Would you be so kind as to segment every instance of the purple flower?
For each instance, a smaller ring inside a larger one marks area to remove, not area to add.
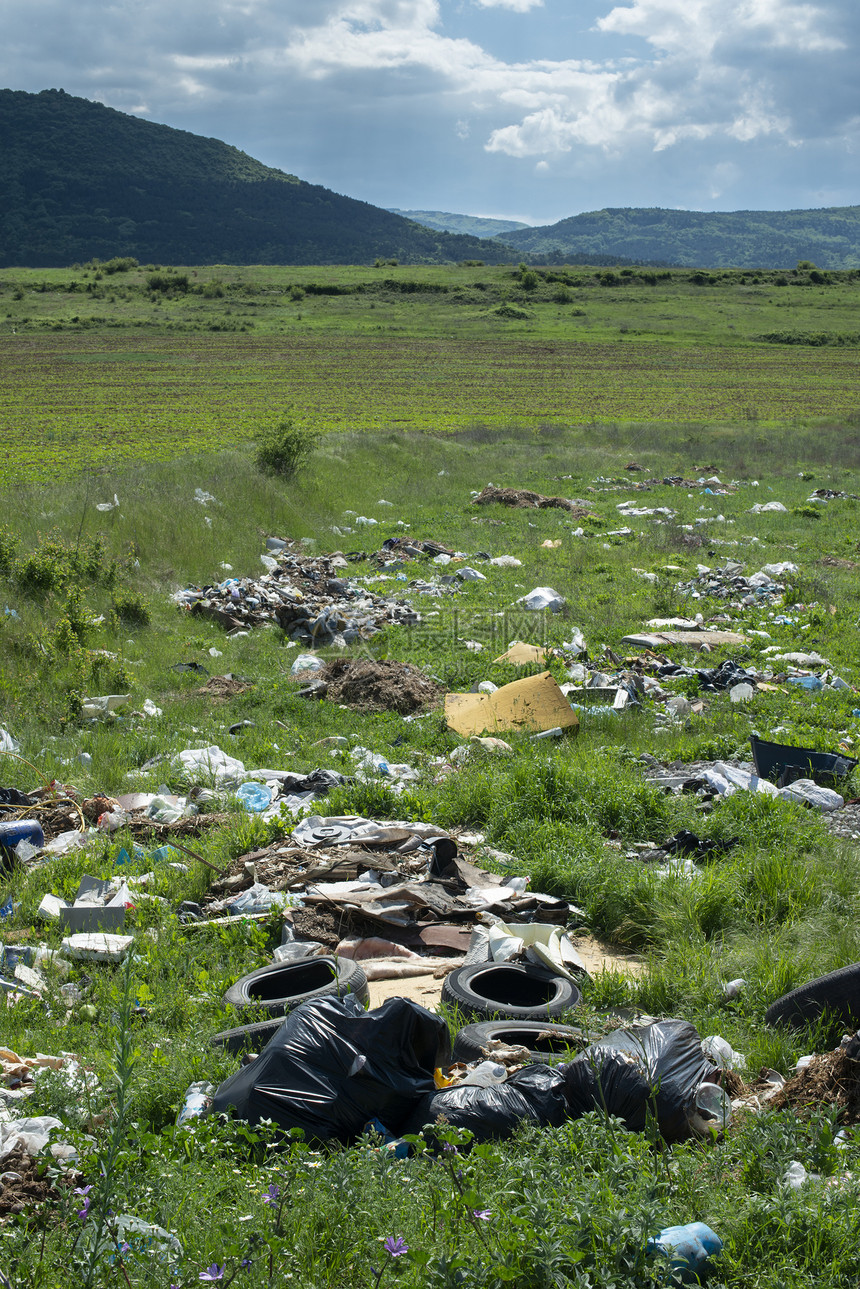
[[[408,1246],[403,1238],[399,1236],[397,1237],[387,1237],[383,1243],[384,1250],[393,1258],[399,1257],[408,1252]]]
[[[124,1254],[131,1252],[131,1246],[127,1241],[123,1241],[119,1247],[119,1253]]]
[[[272,1204],[279,1198],[280,1192],[279,1188],[275,1183],[271,1183],[267,1192],[262,1196],[264,1204]]]
[[[484,1221],[489,1221],[491,1216],[491,1210],[472,1210],[472,1214],[473,1218]]]
[[[87,1220],[90,1201],[87,1196],[84,1200],[82,1209],[77,1212],[78,1217],[83,1221]]]
[[[217,1263],[213,1263],[207,1271],[199,1273],[199,1280],[210,1282],[216,1281],[222,1279],[226,1268],[226,1263],[223,1267],[219,1268]]]
[[[86,1196],[92,1188],[92,1184],[82,1188],[75,1188],[72,1194]]]

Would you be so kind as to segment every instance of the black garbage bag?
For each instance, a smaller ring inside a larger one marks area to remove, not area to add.
[[[210,1113],[230,1113],[252,1124],[268,1118],[286,1129],[302,1128],[307,1140],[352,1142],[371,1119],[377,1118],[395,1135],[416,1104],[435,1090],[434,1069],[451,1061],[451,1042],[447,1024],[438,1016],[405,998],[393,998],[368,1013],[351,993],[341,998],[329,996],[298,1005],[287,1017],[258,1057],[220,1085],[213,1099]]]
[[[731,659],[726,659],[715,668],[709,669],[701,669],[696,672],[699,679],[701,688],[707,691],[711,691],[731,689],[736,685],[742,683],[749,683],[754,689],[758,681],[757,677],[747,672],[742,666]]]
[[[573,1119],[595,1109],[621,1119],[630,1131],[644,1130],[649,1113],[656,1118],[662,1136],[671,1143],[692,1136],[691,1122],[696,1118],[695,1093],[700,1083],[713,1080],[718,1068],[703,1051],[700,1036],[693,1025],[683,1020],[669,1019],[613,1032],[584,1050],[570,1064],[553,1067],[563,1075],[569,1114]]]
[[[510,1076],[504,1083],[487,1087],[468,1085],[456,1086],[442,1090],[429,1097],[415,1109],[403,1131],[417,1132],[441,1118],[446,1126],[469,1129],[479,1141],[510,1136],[521,1123],[530,1121],[543,1127],[560,1125],[568,1118],[563,1077],[556,1067],[540,1064],[525,1066]],[[432,1140],[433,1134],[431,1130],[424,1134]]]

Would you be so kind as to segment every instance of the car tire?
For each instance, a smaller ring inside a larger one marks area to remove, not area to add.
[[[814,1021],[826,1011],[837,1017],[847,1026],[854,1030],[860,1027],[860,963],[855,963],[807,982],[773,1002],[765,1013],[765,1020],[768,1024],[798,1027],[809,1021]]]
[[[479,1018],[544,1021],[555,1018],[577,1007],[581,999],[580,990],[565,977],[531,964],[490,962],[467,965],[456,969],[445,978],[441,993],[442,1001],[457,1007],[462,1014]]]
[[[498,1020],[471,1024],[462,1029],[455,1037],[453,1048],[453,1061],[469,1063],[487,1058],[486,1045],[492,1041],[505,1042],[513,1046],[522,1046],[528,1049],[531,1063],[552,1064],[564,1058],[572,1048],[578,1053],[589,1043],[589,1036],[579,1028],[547,1022]]]
[[[265,1012],[272,1016],[282,1016],[303,1002],[329,996],[340,996],[351,992],[362,1002],[367,1002],[369,997],[366,977],[360,966],[350,959],[321,956],[290,962],[269,964],[240,978],[224,993],[224,1003],[240,1010],[252,1009]]]
[[[283,1017],[276,1017],[270,1020],[222,1031],[212,1036],[209,1041],[210,1047],[223,1050],[232,1055],[239,1055],[246,1052],[261,1052],[283,1023]]]

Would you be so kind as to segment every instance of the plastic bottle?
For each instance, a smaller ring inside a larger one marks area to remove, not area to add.
[[[678,1274],[683,1282],[696,1282],[711,1257],[722,1251],[723,1243],[719,1236],[706,1224],[699,1222],[692,1222],[687,1224],[663,1228],[656,1237],[648,1240],[648,1252],[654,1253],[660,1250],[669,1257],[672,1272]]]
[[[187,1090],[183,1104],[177,1116],[176,1125],[180,1126],[193,1118],[201,1116],[210,1106],[215,1090],[215,1086],[207,1082],[196,1082],[191,1084]]]
[[[505,1066],[487,1059],[471,1069],[466,1077],[459,1082],[458,1086],[466,1086],[489,1087],[504,1083],[507,1078],[507,1070]]]

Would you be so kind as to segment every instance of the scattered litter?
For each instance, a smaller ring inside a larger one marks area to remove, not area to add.
[[[548,610],[554,613],[559,613],[566,603],[564,597],[550,587],[538,587],[516,601],[529,611],[541,611]]]

